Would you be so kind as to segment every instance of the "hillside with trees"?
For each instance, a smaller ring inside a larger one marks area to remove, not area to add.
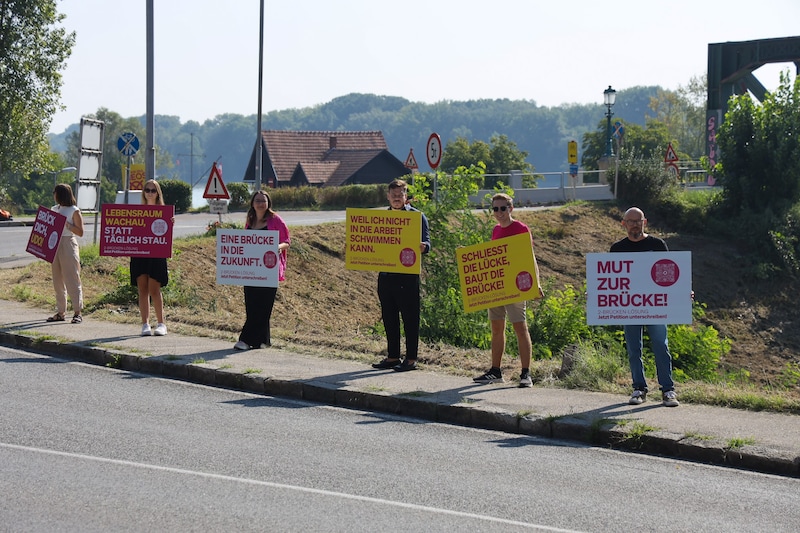
[[[438,132],[445,145],[458,140],[490,142],[493,137],[503,135],[527,155],[527,163],[539,172],[567,170],[566,147],[570,140],[581,141],[585,133],[605,127],[605,107],[601,104],[576,104],[559,107],[540,107],[533,101],[493,100],[447,101],[431,104],[412,102],[404,98],[366,94],[349,94],[314,107],[273,111],[265,115],[262,124],[263,129],[306,131],[352,131],[381,130],[392,153],[403,162],[411,148],[422,155],[430,132]],[[157,174],[161,177],[181,180],[193,184],[207,177],[212,161],[222,162],[226,181],[240,181],[254,146],[256,135],[256,115],[223,114],[201,123],[194,121],[182,123],[178,117],[159,115],[155,116],[155,140],[158,151]],[[93,116],[106,122],[105,176],[118,180],[120,159],[115,146],[117,138],[122,131],[134,131],[143,142],[145,135],[144,116],[123,118],[114,111],[102,108]],[[650,108],[651,100],[663,92],[659,87],[638,87],[619,91],[613,117],[644,127],[647,116],[655,116]],[[54,151],[63,153],[66,162],[73,160],[78,141],[77,123],[58,135],[51,135],[50,141]]]

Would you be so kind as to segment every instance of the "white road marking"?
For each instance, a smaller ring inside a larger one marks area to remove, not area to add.
[[[497,517],[493,517],[396,501],[299,486],[223,475],[121,460],[98,457],[82,454],[17,445],[6,443],[0,443],[0,448],[58,456],[63,457],[165,472],[233,482],[295,491],[371,503],[375,503],[445,515],[461,517],[546,531],[562,533],[581,533],[576,531],[510,520]]]

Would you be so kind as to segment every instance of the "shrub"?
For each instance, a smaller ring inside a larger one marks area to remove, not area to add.
[[[192,192],[189,184],[181,180],[171,179],[163,179],[158,182],[162,190],[165,204],[170,205],[174,205],[176,213],[183,213],[188,211],[191,207]]]
[[[318,208],[317,193],[318,189],[314,187],[306,186],[302,187],[281,187],[267,190],[272,200],[276,210],[301,209]]]
[[[530,304],[528,310],[529,329],[533,346],[533,358],[538,359],[547,359],[560,354],[564,348],[577,342],[581,339],[593,337],[591,331],[586,322],[585,308],[586,304],[585,291],[576,291],[572,285],[566,285],[563,290],[552,290],[553,280],[547,280],[544,290],[545,297]]]
[[[229,206],[229,210],[240,210],[249,208],[249,202],[251,194],[250,188],[248,184],[243,182],[233,182],[226,187],[230,196]]]
[[[642,208],[647,212],[649,207],[655,208],[667,198],[669,193],[677,189],[677,182],[664,168],[663,162],[654,158],[643,158],[638,156],[634,150],[625,151],[626,156],[619,160],[618,180],[617,191],[619,200],[628,205],[636,205]],[[615,187],[612,176],[611,189]]]
[[[485,312],[466,313],[464,309],[456,260],[456,248],[489,241],[494,222],[487,214],[477,215],[469,206],[469,196],[478,193],[478,184],[485,170],[482,163],[469,168],[459,167],[453,175],[438,173],[432,176],[436,183],[435,195],[431,178],[426,174],[417,174],[408,194],[414,197],[415,204],[429,219],[432,247],[423,260],[421,319],[420,335],[429,340],[445,342],[457,346],[489,348],[491,335]]]
[[[676,379],[681,380],[685,377],[705,381],[717,381],[719,377],[717,371],[720,358],[729,351],[731,346],[731,341],[727,339],[720,339],[717,330],[710,326],[694,326],[681,324],[668,326],[668,337]]]
[[[339,187],[327,187],[318,189],[317,200],[318,204],[328,209],[344,209],[348,207],[357,208],[369,208],[379,206],[386,203],[386,199],[387,185],[382,184],[380,185],[351,185]]]

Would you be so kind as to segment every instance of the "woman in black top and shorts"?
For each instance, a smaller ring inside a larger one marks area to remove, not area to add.
[[[138,300],[142,324],[141,336],[148,336],[153,335],[162,336],[167,335],[167,329],[164,321],[163,300],[161,287],[168,285],[167,258],[151,258],[131,257],[130,265],[131,285],[138,288]],[[154,180],[148,180],[145,184],[142,191],[142,205],[165,205],[160,185]],[[151,299],[157,319],[157,326],[151,329],[149,321]]]

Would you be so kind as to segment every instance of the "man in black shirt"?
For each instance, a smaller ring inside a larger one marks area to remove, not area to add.
[[[667,329],[665,324],[648,325],[626,324],[623,328],[634,388],[629,404],[638,405],[644,403],[648,391],[642,359],[643,340],[643,327],[647,328],[655,358],[657,377],[662,394],[662,401],[665,406],[674,407],[679,405],[672,377],[672,361],[668,346]],[[636,207],[631,207],[625,212],[622,222],[628,236],[616,242],[610,248],[611,252],[665,252],[669,249],[662,239],[649,235],[644,232],[647,221],[642,210]]]
[[[399,372],[417,370],[420,321],[420,276],[416,274],[392,273],[380,272],[378,276],[378,294],[381,307],[382,318],[387,338],[387,357],[371,366],[377,369],[392,369]],[[387,196],[390,210],[419,211],[408,204],[407,183],[399,178],[389,183]],[[421,254],[428,253],[431,247],[429,225],[426,215],[422,214],[421,219],[422,226],[419,250]],[[402,325],[406,335],[406,357],[402,361],[400,357],[401,343],[401,316]]]

